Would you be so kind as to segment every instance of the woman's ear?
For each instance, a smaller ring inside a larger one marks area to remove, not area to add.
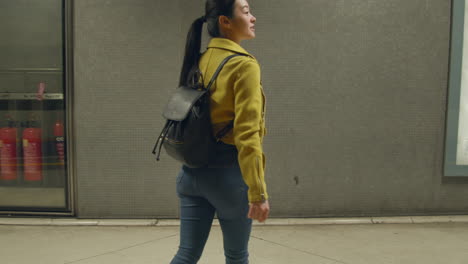
[[[231,23],[230,19],[226,16],[221,15],[220,17],[219,15],[219,24],[222,28],[229,29],[230,29],[231,25]]]

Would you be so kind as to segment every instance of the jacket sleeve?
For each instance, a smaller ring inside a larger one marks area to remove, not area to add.
[[[268,199],[264,177],[264,173],[265,163],[262,145],[261,125],[263,106],[263,100],[260,79],[260,68],[257,62],[253,60],[248,60],[241,65],[237,73],[236,80],[234,84],[234,104],[235,112],[234,127],[233,131],[235,144],[238,150],[238,159],[243,178],[249,188],[248,195],[249,202],[258,202]]]

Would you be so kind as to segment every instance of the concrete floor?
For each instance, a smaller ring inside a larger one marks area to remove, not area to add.
[[[250,264],[330,264],[335,263],[358,264],[468,264],[468,223],[448,223],[390,224],[353,224],[339,225],[335,224],[305,225],[254,225],[250,245]],[[24,226],[8,225],[0,225],[0,264],[66,264],[71,263],[84,264],[168,264],[177,250],[179,230],[177,226]],[[222,245],[222,234],[219,226],[214,225],[203,255],[198,264],[224,264]]]

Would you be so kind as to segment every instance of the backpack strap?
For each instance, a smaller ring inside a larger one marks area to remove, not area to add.
[[[225,127],[218,132],[215,136],[216,141],[218,142],[233,128],[234,124],[234,120],[231,120]]]
[[[239,54],[238,54],[234,54],[227,57],[221,62],[206,88],[207,91],[209,91],[212,85],[216,79],[222,69],[227,62],[232,58],[238,56],[244,56]]]
[[[206,89],[209,92],[212,85],[222,69],[227,62],[232,58],[238,56],[243,56],[245,55],[238,54],[234,54],[225,58],[221,63],[211,79]],[[221,139],[223,137],[232,129],[234,124],[234,120],[231,120],[229,124],[227,125],[216,134],[215,137],[215,138],[218,143]]]

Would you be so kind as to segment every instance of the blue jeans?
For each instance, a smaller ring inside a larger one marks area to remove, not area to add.
[[[216,212],[222,231],[226,264],[248,264],[248,243],[250,236],[252,224],[252,219],[247,218],[249,207],[247,192],[248,187],[243,180],[240,169],[238,165],[227,168],[190,168],[183,166],[177,177],[177,193],[180,200],[180,245],[177,253],[170,264],[196,264],[201,256],[210,232],[215,212]]]

